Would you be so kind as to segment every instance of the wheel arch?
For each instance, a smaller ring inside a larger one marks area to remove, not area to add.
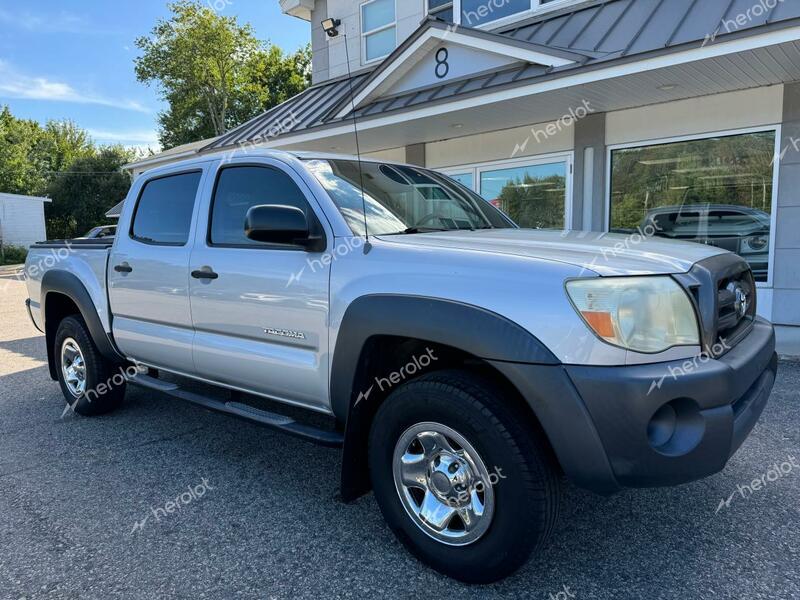
[[[67,316],[79,314],[86,324],[93,342],[103,356],[114,362],[123,362],[124,358],[116,349],[105,330],[89,293],[84,285],[74,274],[59,270],[54,270],[44,273],[41,284],[41,312],[44,323],[47,347],[48,364],[51,378],[57,380],[56,360],[53,354],[53,346],[58,325]]]
[[[506,318],[483,308],[454,301],[414,296],[380,294],[361,297],[348,306],[340,326],[331,368],[331,398],[333,411],[339,421],[345,424],[345,436],[342,471],[342,498],[348,502],[369,491],[370,487],[367,465],[366,448],[370,426],[378,407],[391,390],[376,389],[368,384],[374,376],[388,377],[390,373],[381,374],[390,364],[401,365],[431,349],[436,353],[436,369],[464,366],[478,370],[503,387],[512,402],[519,402],[525,409],[535,427],[541,427],[535,412],[507,377],[489,361],[518,362],[556,366],[561,363],[533,334]],[[384,360],[390,352],[391,360]]]

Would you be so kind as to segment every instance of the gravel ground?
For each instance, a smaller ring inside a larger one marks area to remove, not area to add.
[[[800,517],[798,510],[800,467],[744,498],[736,488],[764,475],[772,465],[800,456],[799,407],[800,363],[782,361],[775,393],[758,427],[721,475],[674,489],[629,491],[604,499],[568,486],[559,527],[550,546],[513,577],[493,586],[467,587],[438,575],[407,554],[384,524],[372,495],[346,506],[337,499],[340,452],[321,448],[137,388],[129,389],[124,409],[94,420],[63,413],[64,402],[58,387],[47,375],[43,337],[31,325],[24,310],[25,286],[0,274],[0,598],[204,598],[375,597],[644,598],[800,598]],[[154,518],[152,511],[185,492],[198,485],[195,496],[173,513]]]

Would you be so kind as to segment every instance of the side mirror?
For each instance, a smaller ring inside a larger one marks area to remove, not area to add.
[[[320,244],[324,245],[324,238],[311,234],[309,223],[305,214],[300,208],[284,205],[261,205],[252,207],[248,210],[245,220],[245,233],[248,238],[254,241],[266,243],[300,245],[310,251],[318,251]]]

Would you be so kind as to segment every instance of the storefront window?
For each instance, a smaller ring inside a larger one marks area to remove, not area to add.
[[[563,229],[565,225],[565,208],[567,180],[567,165],[565,162],[523,166],[491,170],[480,170],[480,194],[492,204],[503,211],[521,227],[541,229]]]
[[[617,232],[635,232],[637,228],[664,238],[689,241],[716,246],[740,254],[750,263],[757,281],[768,282],[768,274],[776,132],[769,131],[615,150],[611,154],[611,230]]]

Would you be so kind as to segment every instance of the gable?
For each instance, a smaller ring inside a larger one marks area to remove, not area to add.
[[[498,70],[520,62],[518,59],[461,45],[445,42],[437,45],[415,63],[406,74],[402,76],[381,95],[390,96],[399,95],[412,90],[443,84],[453,80],[462,79],[484,73]]]
[[[432,21],[428,21],[410,38],[399,47],[368,77],[353,100],[357,109],[385,97],[395,96],[409,91],[443,84],[456,79],[464,79],[504,68],[514,64],[533,64],[548,67],[563,67],[581,62],[588,57],[572,52],[526,42],[478,30]],[[344,118],[349,112],[350,106],[341,106],[335,117]]]

